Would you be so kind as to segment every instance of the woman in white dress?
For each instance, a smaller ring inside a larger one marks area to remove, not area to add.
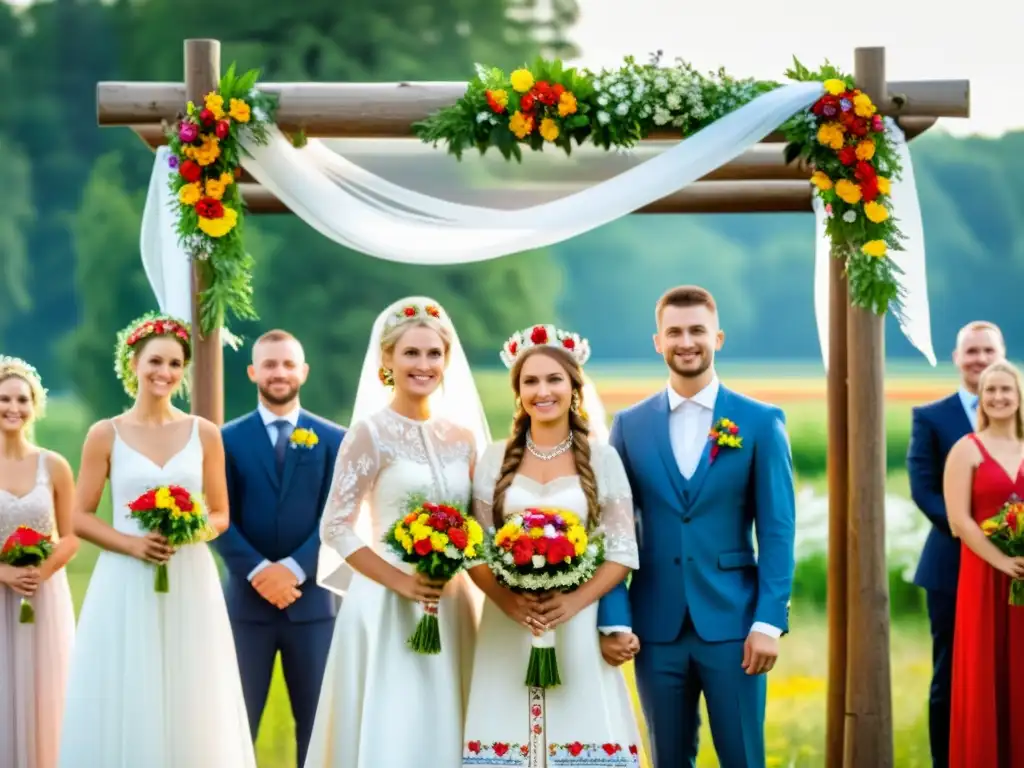
[[[319,583],[345,595],[337,620],[305,768],[458,768],[461,764],[461,739],[479,597],[463,572],[442,588],[417,575],[384,547],[381,539],[392,524],[406,514],[409,494],[420,493],[432,500],[469,503],[476,446],[490,439],[469,367],[449,319],[436,302],[419,296],[397,302],[379,315],[370,339],[350,428],[340,448],[329,498],[322,520]],[[437,602],[442,652],[436,655],[417,654],[406,645],[422,613],[420,602]]]
[[[143,531],[129,514],[128,504],[151,488],[176,483],[204,500],[210,526],[219,534],[229,525],[224,452],[218,428],[206,420],[184,414],[170,404],[185,375],[191,352],[187,326],[171,318],[149,317],[121,332],[116,355],[118,373],[135,404],[123,415],[96,423],[89,429],[83,449],[76,499],[75,519],[78,535],[102,548],[81,611],[70,679],[60,757],[60,768],[256,768],[228,617],[215,562],[206,543],[189,544],[173,552],[161,536]],[[109,476],[112,501],[112,525],[95,514]],[[170,592],[157,594],[154,587],[154,566],[167,563]]]
[[[570,510],[604,533],[606,557],[592,579],[574,591],[539,597],[514,593],[500,584],[486,565],[473,566],[469,574],[487,596],[479,628],[463,747],[463,766],[527,766],[534,768],[573,766],[629,768],[639,765],[639,737],[622,671],[605,663],[601,653],[597,625],[597,601],[639,565],[630,488],[620,457],[610,445],[590,441],[587,416],[583,408],[583,365],[589,354],[588,342],[551,326],[533,326],[510,338],[501,355],[509,368],[517,405],[512,437],[488,447],[477,468],[473,491],[475,516],[496,528],[510,515],[531,507],[556,507]],[[562,685],[547,689],[527,687],[524,682],[534,634],[553,629]]]
[[[0,356],[0,547],[21,525],[53,538],[56,547],[40,567],[18,567],[0,563],[0,755],[0,764],[7,768],[56,768],[69,663],[74,643],[75,619],[65,567],[79,546],[71,524],[75,479],[66,458],[35,446],[30,434],[32,425],[44,414],[46,394],[35,368],[16,358]],[[34,623],[19,623],[21,599],[29,598],[34,610]]]

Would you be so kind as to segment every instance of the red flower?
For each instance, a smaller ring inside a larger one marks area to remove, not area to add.
[[[156,490],[149,490],[134,501],[129,504],[129,509],[134,512],[150,510],[155,508],[155,502]]]
[[[27,526],[19,526],[9,537],[5,543],[3,549],[4,554],[15,547],[33,547],[50,538]]]
[[[734,424],[729,427],[729,433],[735,435],[739,433],[739,429],[737,425]]]
[[[204,197],[196,203],[195,208],[198,216],[209,219],[217,219],[224,217],[224,209],[221,202],[212,198]]]
[[[469,750],[475,754],[480,752],[481,746],[481,742],[477,740],[471,741],[467,744]]]
[[[602,745],[602,748],[609,756],[614,754],[621,750],[621,747],[617,744],[606,743]]]
[[[510,355],[514,356],[516,354],[518,347],[518,343],[515,341],[511,341],[508,346],[508,351]]]
[[[427,305],[424,309],[427,314],[432,317],[440,319],[440,312],[439,308],[434,305]]]
[[[547,553],[547,561],[553,565],[562,562],[567,558],[572,558],[575,553],[575,547],[565,536],[560,537],[550,540]]]
[[[509,748],[509,744],[505,743],[498,742],[493,745],[493,750],[497,756],[501,757],[507,753]]]
[[[636,745],[630,745],[629,748],[629,752],[634,755],[638,754],[638,749]]]
[[[542,710],[539,705],[535,705],[531,708],[531,712],[534,717],[538,717],[542,714]]]
[[[533,344],[538,345],[546,344],[548,340],[548,334],[546,329],[542,326],[537,326],[532,329],[530,337]]]
[[[227,138],[230,133],[230,124],[228,120],[220,120],[216,123],[215,130],[215,134],[217,138],[222,140]]]
[[[427,538],[414,542],[414,551],[421,556],[425,556],[431,553],[432,549],[431,539]]]
[[[871,123],[871,130],[875,132],[884,132],[884,124],[883,120],[881,116],[877,114],[872,116]]]
[[[838,158],[843,165],[849,166],[854,164],[857,160],[855,147],[850,146],[845,146],[838,152]]]
[[[464,550],[468,543],[468,538],[466,532],[459,528],[450,528],[447,533],[449,540],[458,550]]]
[[[532,541],[528,537],[524,536],[518,539],[513,543],[511,551],[515,565],[522,566],[530,562],[534,553]]]
[[[709,458],[712,462],[716,458],[720,450],[720,446],[716,443],[711,445]]]
[[[531,92],[523,95],[520,101],[520,109],[522,113],[532,112],[535,106],[535,97]]]
[[[857,180],[863,182],[876,180],[877,175],[874,166],[870,163],[866,161],[859,161],[856,165],[854,175]]]
[[[204,124],[202,125],[208,126],[214,123],[215,119],[213,112],[208,109],[203,108],[199,115],[200,121]]]
[[[570,754],[575,757],[580,755],[584,749],[584,745],[577,741],[573,742],[573,743],[566,745],[566,747]]]
[[[546,555],[548,553],[551,542],[548,538],[539,538],[532,541],[535,553],[542,556]]]
[[[201,178],[202,170],[200,166],[193,160],[186,160],[181,165],[179,171],[180,175],[189,183],[195,183]]]
[[[529,745],[525,744],[520,746],[520,751],[522,755],[527,756],[529,753]]]
[[[1011,510],[1006,514],[1005,521],[1008,527],[1012,530],[1016,530],[1017,524],[1017,515],[1015,511]]]
[[[413,317],[416,315],[416,311],[415,307],[410,306],[403,309],[403,313],[405,317]]]
[[[568,337],[564,339],[563,338],[562,343],[563,347],[568,350],[573,350],[575,346],[575,341],[570,337]]]
[[[501,114],[505,112],[507,108],[494,99],[492,91],[488,90],[485,93],[488,105],[493,112]]]
[[[829,94],[827,94],[812,106],[812,112],[818,116],[823,116],[827,118],[834,118],[841,110],[839,97]]]

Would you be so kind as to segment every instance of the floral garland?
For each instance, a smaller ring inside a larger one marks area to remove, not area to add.
[[[645,65],[628,56],[622,67],[597,73],[565,67],[561,61],[540,59],[507,75],[501,69],[479,66],[462,98],[412,126],[419,139],[435,146],[441,143],[460,160],[465,150],[475,148],[482,154],[493,146],[507,159],[522,160],[522,147],[541,152],[548,144],[570,154],[572,147],[588,141],[604,149],[628,149],[644,138],[670,129],[685,137],[693,134],[763,94],[780,87],[778,82],[733,78],[723,71],[703,75],[682,59],[663,67],[659,52]],[[829,64],[814,72],[794,60],[794,67],[785,74],[792,80],[823,82],[826,93],[811,109],[793,116],[781,128],[789,143],[785,151],[788,163],[801,159],[816,171],[811,180],[825,205],[834,256],[846,262],[851,303],[884,315],[888,307],[900,313],[899,269],[887,255],[897,249],[902,235],[889,213],[889,180],[899,178],[900,170],[894,147],[871,99]]]
[[[142,340],[156,336],[174,338],[182,344],[184,351],[184,361],[187,366],[191,359],[192,352],[191,335],[189,324],[176,318],[154,312],[149,312],[133,321],[118,332],[114,354],[114,364],[115,372],[125,391],[132,398],[136,397],[138,392],[138,378],[131,364],[136,345]],[[183,381],[182,391],[187,389],[187,377]]]
[[[272,121],[276,103],[272,97],[254,90],[259,71],[251,70],[238,77],[233,64],[218,84],[218,89],[207,94],[201,108],[189,101],[185,112],[168,131],[171,173],[170,184],[178,216],[177,231],[180,241],[202,271],[205,288],[200,297],[200,329],[205,334],[222,325],[227,309],[240,319],[256,318],[252,302],[251,271],[253,262],[243,243],[243,205],[236,181],[240,174],[241,148],[240,137],[242,130],[258,145],[267,142],[266,126]]]

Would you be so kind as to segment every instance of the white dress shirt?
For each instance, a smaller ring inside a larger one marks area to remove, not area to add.
[[[973,429],[977,431],[977,413],[979,396],[971,393],[962,387],[958,391],[961,402],[971,424]]]
[[[272,447],[276,445],[278,433],[278,428],[273,422],[281,420],[288,421],[294,429],[297,425],[300,412],[299,405],[288,413],[280,416],[271,412],[261,401],[256,408],[262,420]],[[291,556],[277,562],[285,566],[294,574],[300,585],[307,579],[307,575],[298,563]],[[254,568],[247,576],[250,583],[256,575],[273,563],[265,559]]]
[[[685,398],[673,389],[671,383],[667,388],[669,411],[669,435],[674,458],[681,474],[688,480],[693,476],[701,460],[713,421],[714,408],[720,388],[720,381],[715,375],[707,386],[690,398]],[[774,638],[781,637],[781,629],[762,622],[754,622],[751,629]],[[632,631],[629,627],[612,626],[599,628],[602,633],[607,634],[620,631]]]

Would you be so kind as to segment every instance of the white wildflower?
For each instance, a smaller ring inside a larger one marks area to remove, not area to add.
[[[600,125],[607,125],[610,121],[610,117],[609,113],[603,110],[597,111],[597,120]]]
[[[849,223],[854,223],[857,218],[857,213],[852,210],[848,210],[843,214],[842,218],[844,222]]]
[[[620,116],[625,116],[629,113],[630,106],[629,102],[622,102],[617,105],[615,109],[615,113]]]

